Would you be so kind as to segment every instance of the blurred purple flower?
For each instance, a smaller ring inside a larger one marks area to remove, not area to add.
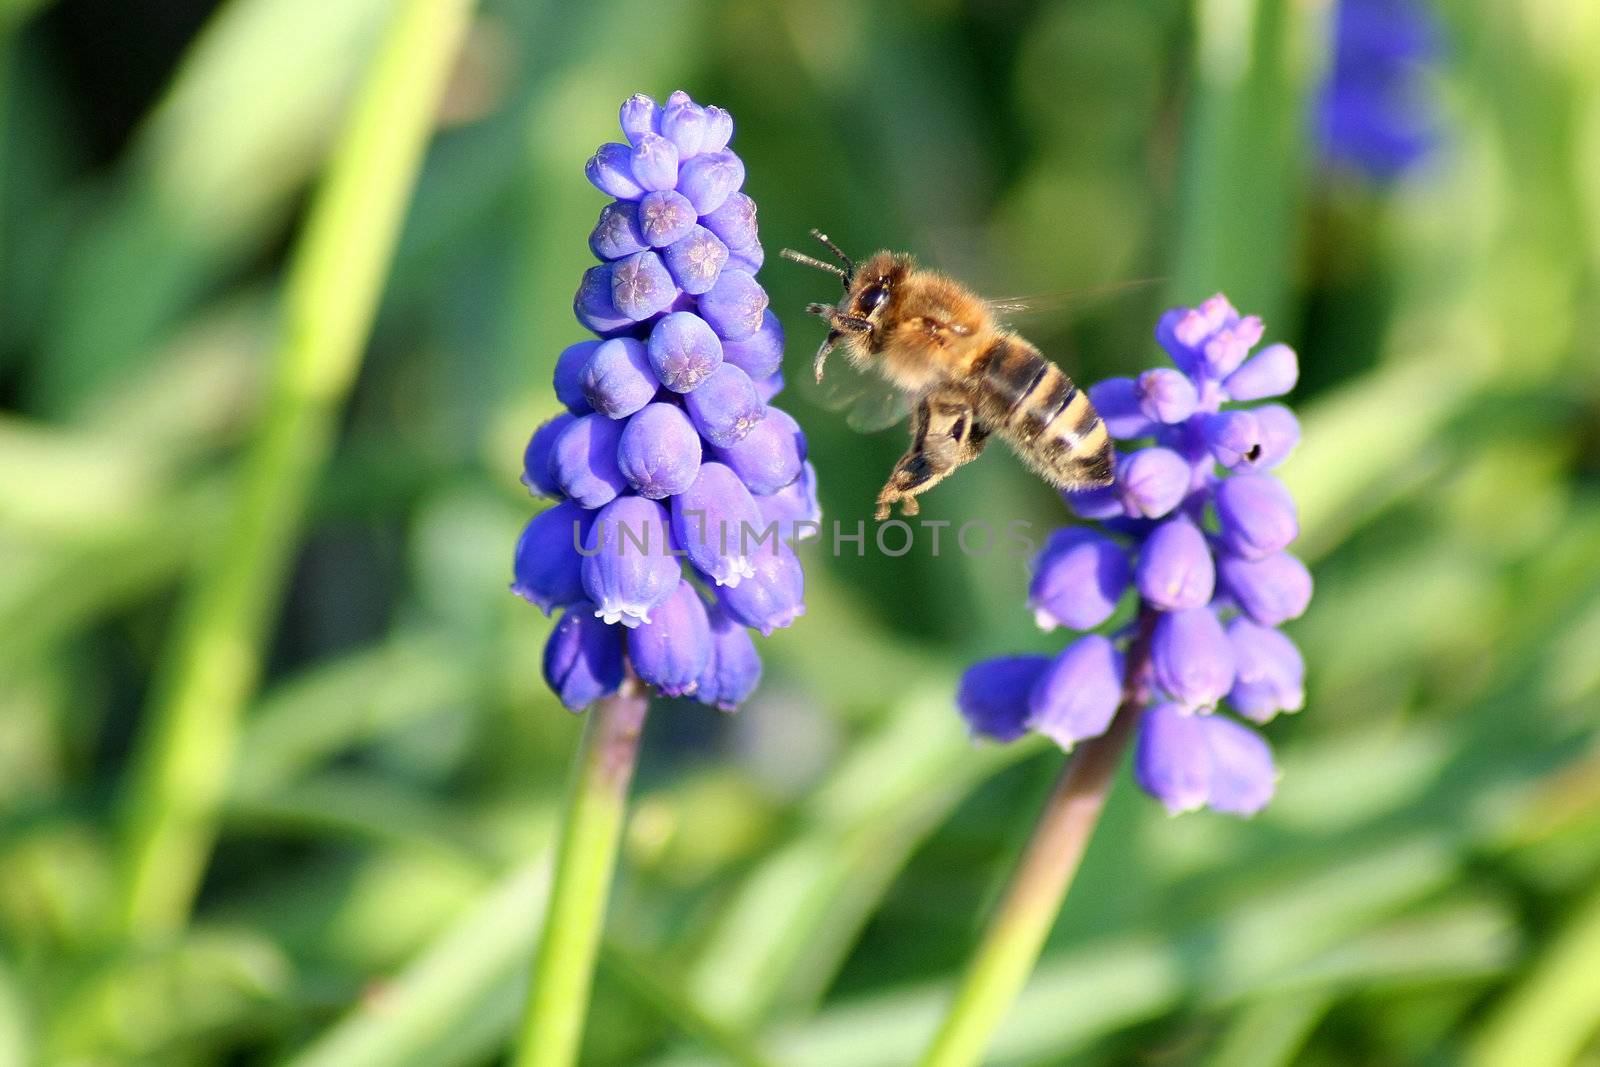
[[[753,691],[762,671],[750,630],[769,633],[803,615],[803,571],[785,540],[817,517],[815,480],[800,427],[769,400],[781,389],[783,333],[754,274],[763,261],[754,202],[740,190],[746,168],[728,146],[734,127],[727,111],[699,105],[680,90],[661,105],[641,93],[623,103],[618,117],[625,140],[601,146],[585,167],[590,182],[613,199],[600,212],[588,242],[600,263],[583,274],[572,304],[578,321],[599,336],[564,348],[554,368],[554,393],[566,410],[536,429],[524,452],[522,481],[532,491],[558,500],[528,524],[515,550],[513,591],[547,611],[566,609],[546,647],[545,677],[564,704],[575,711],[617,690],[629,670],[667,695],[686,695],[731,711]]]
[[[1294,500],[1268,471],[1284,460],[1299,439],[1298,422],[1283,404],[1225,408],[1221,405],[1279,396],[1293,387],[1299,370],[1293,350],[1278,344],[1249,355],[1263,334],[1260,320],[1242,316],[1219,294],[1193,309],[1175,309],[1162,316],[1156,336],[1177,366],[1097,383],[1089,392],[1115,438],[1143,443],[1120,457],[1113,487],[1065,496],[1076,515],[1094,524],[1057,530],[1036,559],[1028,601],[1042,625],[1085,631],[1110,622],[1110,634],[1089,633],[1072,641],[1057,657],[1014,657],[977,663],[963,677],[957,703],[974,734],[1009,741],[1031,730],[1049,736],[1064,748],[1106,732],[1117,713],[1140,716],[1135,761],[1135,780],[1174,813],[1203,808],[1247,816],[1269,801],[1278,776],[1267,743],[1253,730],[1218,711],[1221,704],[1258,724],[1304,705],[1304,664],[1292,641],[1274,627],[1303,613],[1311,599],[1311,574],[1285,548],[1299,532]],[[1119,619],[1118,609],[1131,586],[1138,605]]]
[[[1434,15],[1425,0],[1339,0],[1333,24],[1332,61],[1318,100],[1317,128],[1323,155],[1333,165],[1348,167],[1380,181],[1392,180],[1421,163],[1436,145],[1435,118],[1425,83],[1428,68],[1438,59],[1439,35]]]

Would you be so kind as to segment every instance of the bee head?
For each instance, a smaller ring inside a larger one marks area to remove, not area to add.
[[[828,321],[830,331],[816,354],[814,367],[817,380],[822,380],[827,357],[834,347],[844,338],[871,335],[892,298],[895,282],[905,274],[905,266],[889,253],[879,252],[860,268],[825,234],[813,229],[812,234],[840,260],[840,267],[786,248],[781,253],[785,258],[838,275],[845,291],[836,305],[817,303],[808,304],[806,310]]]

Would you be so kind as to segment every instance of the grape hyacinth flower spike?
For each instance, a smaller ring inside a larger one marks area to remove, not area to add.
[[[1333,22],[1332,61],[1318,100],[1317,128],[1324,159],[1382,182],[1393,179],[1418,166],[1434,149],[1437,139],[1435,118],[1426,86],[1427,69],[1438,59],[1440,31],[1433,14],[1424,0],[1338,0]]]
[[[556,502],[530,520],[515,549],[512,590],[546,612],[562,612],[544,652],[544,678],[564,705],[577,712],[592,705],[545,929],[571,929],[576,940],[545,939],[536,967],[520,1048],[541,1050],[540,1063],[571,1062],[588,989],[605,885],[574,882],[610,866],[648,692],[687,697],[730,712],[756,688],[762,668],[752,635],[788,626],[804,612],[802,569],[789,542],[796,530],[817,520],[814,474],[799,425],[771,401],[781,389],[782,330],[755,275],[763,261],[753,201],[741,190],[746,167],[729,146],[734,126],[728,113],[676,91],[662,104],[638,94],[620,108],[623,140],[602,145],[585,167],[589,181],[612,199],[601,208],[589,244],[599,262],[582,274],[572,305],[578,322],[597,336],[568,345],[555,360],[554,393],[564,410],[534,431],[524,454],[524,485]]]
[[[1095,384],[1089,394],[1123,451],[1112,487],[1063,496],[1083,523],[1056,531],[1036,558],[1028,604],[1041,628],[1078,631],[1056,655],[1006,656],[969,667],[956,698],[971,733],[1004,743],[1039,732],[1072,754],[924,1064],[976,1063],[995,1026],[1028,976],[1093,830],[1126,743],[1134,741],[1134,780],[1173,814],[1202,809],[1249,816],[1269,803],[1278,776],[1268,744],[1254,728],[1304,705],[1304,662],[1292,641],[1276,628],[1306,611],[1313,586],[1308,570],[1287,549],[1299,532],[1295,503],[1272,473],[1298,443],[1299,425],[1286,405],[1266,401],[1290,391],[1299,375],[1295,353],[1279,343],[1251,353],[1263,335],[1261,320],[1241,316],[1220,294],[1191,309],[1174,309],[1161,317],[1155,336],[1176,365]]]

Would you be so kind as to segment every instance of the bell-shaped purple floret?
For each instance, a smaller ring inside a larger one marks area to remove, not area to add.
[[[1200,425],[1202,439],[1217,462],[1230,470],[1243,470],[1253,468],[1261,458],[1263,444],[1260,428],[1253,413],[1245,410],[1231,410],[1205,416]]]
[[[574,605],[557,623],[546,645],[543,658],[543,672],[546,682],[566,707],[575,712],[618,690],[625,677],[624,641],[621,632],[595,618],[590,604]]]
[[[558,356],[554,367],[553,384],[556,396],[573,415],[584,415],[592,410],[583,387],[583,371],[593,353],[603,343],[597,340],[587,340],[567,346]]]
[[[761,328],[769,302],[768,295],[749,273],[734,269],[724,269],[712,287],[699,298],[699,312],[723,340],[739,341],[751,337]]]
[[[585,270],[573,302],[574,313],[581,324],[598,334],[606,335],[633,327],[634,320],[616,308],[613,299],[613,266],[607,262]]]
[[[660,121],[660,133],[673,142],[677,149],[680,160],[686,160],[701,152],[707,121],[704,109],[694,103],[686,92],[679,90],[670,95],[663,109]]]
[[[680,294],[676,286],[656,251],[637,252],[611,266],[611,301],[617,311],[634,321],[642,321],[667,309]]]
[[[611,501],[627,488],[627,481],[618,464],[618,449],[624,424],[596,413],[592,413],[575,419],[557,438],[551,451],[550,474],[562,493],[584,508],[598,508]]]
[[[803,433],[793,418],[779,408],[768,405],[765,417],[753,426],[743,439],[728,447],[712,446],[713,455],[734,470],[754,494],[759,496],[773,493],[794,481],[800,474],[806,455],[806,443]]]
[[[1254,465],[1259,469],[1265,470],[1274,468],[1288,458],[1300,441],[1300,428],[1298,420],[1290,409],[1280,404],[1268,404],[1252,409],[1259,430],[1261,441],[1261,452]]]
[[[803,571],[793,550],[780,543],[773,551],[763,546],[751,556],[753,573],[740,581],[737,586],[722,586],[717,589],[718,602],[732,620],[758,630],[765,635],[791,624],[804,613],[803,586]]]
[[[1107,379],[1090,387],[1088,393],[1089,399],[1105,423],[1109,434],[1116,439],[1125,440],[1149,435],[1155,428],[1150,418],[1143,411],[1135,379],[1122,377]]]
[[[1143,372],[1136,380],[1135,394],[1138,399],[1140,412],[1152,421],[1167,424],[1181,423],[1194,414],[1199,402],[1199,394],[1193,382],[1187,375],[1171,368],[1158,368]]]
[[[765,259],[765,253],[763,248],[757,241],[738,249],[730,249],[726,264],[727,268],[740,270],[753,275],[763,266]]]
[[[609,143],[601,146],[586,164],[585,171],[590,182],[603,192],[620,200],[638,200],[646,190],[635,180],[631,164],[633,149],[627,144]]]
[[[729,248],[743,248],[757,241],[758,233],[757,210],[754,200],[742,192],[732,192],[716,210],[703,214],[701,222]]]
[[[686,293],[697,296],[706,292],[713,286],[729,259],[729,252],[723,242],[704,226],[694,225],[666,249],[663,255],[668,270],[677,285]]]
[[[689,311],[675,311],[661,318],[653,327],[646,346],[648,356],[658,378],[667,388],[680,393],[692,391],[722,363],[722,344],[708,323]]]
[[[640,93],[631,97],[622,104],[619,113],[619,123],[630,144],[637,145],[644,134],[660,132],[659,125],[661,114],[661,107],[648,95]]]
[[[734,130],[734,123],[731,115],[725,110],[714,105],[707,105],[704,110],[706,117],[706,126],[699,151],[703,154],[721,152],[731,140]]]
[[[771,494],[753,498],[764,524],[777,524],[779,538],[786,542],[793,543],[820,535],[821,510],[817,495],[817,483],[815,468],[808,462],[803,465],[801,475],[788,485]]]
[[[649,620],[653,611],[672,593],[682,575],[679,559],[671,553],[667,511],[658,503],[638,496],[623,496],[613,501],[598,512],[582,563],[581,577],[584,588],[595,607],[595,615],[610,624],[619,622],[631,628]]]
[[[725,361],[739,367],[753,380],[757,381],[768,378],[779,371],[781,367],[785,340],[782,326],[775,314],[769,309],[763,313],[762,324],[755,333],[739,341],[724,341],[722,346]]]
[[[707,215],[716,211],[743,183],[745,175],[744,163],[732,151],[722,150],[702,153],[684,163],[677,177],[677,188],[691,201],[699,215]]]
[[[1141,549],[1135,571],[1136,583],[1144,600],[1163,611],[1174,611],[1201,607],[1210,602],[1215,587],[1215,569],[1211,551],[1202,532],[1187,516],[1179,514],[1163,521],[1149,536]]]
[[[1190,708],[1210,707],[1220,701],[1232,687],[1235,675],[1233,651],[1222,626],[1209,606],[1159,613],[1152,635],[1150,657],[1155,683],[1160,690],[1175,702]]]
[[[640,410],[653,399],[659,389],[659,384],[642,342],[629,336],[606,340],[592,351],[580,374],[581,387],[588,404],[596,411],[612,419],[623,419]]]
[[[1203,716],[1203,727],[1211,764],[1207,806],[1216,811],[1243,816],[1252,815],[1264,808],[1274,793],[1278,776],[1270,748],[1262,738],[1252,730],[1223,716]]]
[[[1175,704],[1161,703],[1148,708],[1142,717],[1134,757],[1134,777],[1142,789],[1163,804],[1172,815],[1202,809],[1211,794],[1212,762],[1203,716],[1192,713]]]
[[[760,545],[766,524],[753,498],[744,484],[730,468],[716,461],[702,464],[694,483],[671,500],[673,531],[677,544],[697,570],[718,585],[735,585],[755,573],[752,556],[761,551],[773,551],[772,544]]]
[[[1250,358],[1228,376],[1222,384],[1229,397],[1236,401],[1253,401],[1281,395],[1290,391],[1298,381],[1298,363],[1296,353],[1287,345],[1279,343],[1269,346]]]
[[[705,608],[693,586],[680,578],[672,593],[652,613],[649,620],[627,631],[626,639],[629,661],[639,678],[655,687],[666,696],[680,696],[693,692],[711,654],[711,632]]]
[[[1050,662],[1050,658],[1041,654],[991,659],[973,664],[962,676],[956,698],[958,708],[973,735],[1003,742],[1015,741],[1027,732],[1026,722],[1029,714],[1029,696],[1033,687]]]
[[[762,665],[749,630],[731,619],[714,604],[707,607],[711,638],[710,655],[695,690],[695,699],[724,711],[734,711],[755,689],[761,677]]]
[[[1089,634],[1068,645],[1040,674],[1029,692],[1027,727],[1051,738],[1065,750],[1069,750],[1079,741],[1098,736],[1107,730],[1122,700],[1124,687],[1124,657],[1104,635]]]
[[[1298,711],[1304,704],[1304,661],[1294,643],[1278,630],[1263,626],[1239,616],[1228,624],[1227,633],[1234,651],[1237,668],[1235,683],[1228,696],[1229,704],[1242,715],[1259,723],[1269,722],[1279,711]]]
[[[670,188],[647,193],[638,203],[637,216],[639,230],[649,247],[662,249],[687,236],[697,225],[697,216],[692,206],[685,197]]]
[[[551,470],[551,459],[556,440],[576,418],[569,412],[562,412],[539,426],[530,439],[524,453],[524,467],[521,481],[532,493],[554,496],[561,495],[560,487]]]
[[[644,250],[650,246],[639,226],[638,204],[630,201],[613,201],[602,208],[596,225],[590,236],[590,248],[598,258],[606,260],[617,260]]]
[[[1184,498],[1190,489],[1192,474],[1190,466],[1179,453],[1167,448],[1154,447],[1141,449],[1122,456],[1117,465],[1115,489],[1126,513],[1131,516],[1155,519],[1170,513]]]
[[[1309,604],[1313,585],[1311,575],[1302,562],[1288,552],[1278,552],[1258,560],[1249,560],[1226,553],[1219,560],[1219,575],[1225,589],[1248,616],[1265,626],[1276,626],[1300,616]]]
[[[700,435],[713,445],[728,447],[740,442],[765,416],[766,407],[750,378],[742,369],[724,362],[693,391],[685,396],[685,406]]]
[[[585,600],[586,595],[581,579],[581,558],[579,546],[586,545],[593,514],[571,501],[563,501],[535,515],[526,526],[515,548],[512,592],[534,604],[547,614],[558,608],[567,607]]]
[[[646,193],[671,189],[677,184],[679,172],[679,156],[676,146],[669,140],[657,134],[643,133],[630,152],[630,169],[635,182]]]
[[[1130,583],[1130,571],[1127,553],[1120,545],[1094,531],[1080,527],[1067,527],[1054,532],[1034,562],[1034,572],[1029,588],[1028,602],[1040,627],[1047,630],[1059,625],[1075,630],[1091,629],[1108,619]]]
[[[1222,543],[1230,552],[1248,559],[1259,559],[1285,548],[1298,534],[1297,510],[1293,498],[1280,482],[1267,474],[1239,474],[1221,481],[1216,490],[1215,501]]]
[[[684,491],[694,482],[701,464],[702,446],[693,426],[683,410],[673,403],[655,402],[646,406],[628,419],[620,439],[617,456],[619,468],[634,491],[647,498],[658,500]]]

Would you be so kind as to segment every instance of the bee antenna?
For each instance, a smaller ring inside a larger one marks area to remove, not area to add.
[[[847,287],[849,282],[853,278],[856,268],[852,259],[824,233],[814,228],[809,232],[835,255],[834,256],[845,266]]]
[[[786,248],[781,250],[780,255],[792,261],[819,269],[836,275],[843,279],[847,277],[843,268],[801,253],[791,249]]]

